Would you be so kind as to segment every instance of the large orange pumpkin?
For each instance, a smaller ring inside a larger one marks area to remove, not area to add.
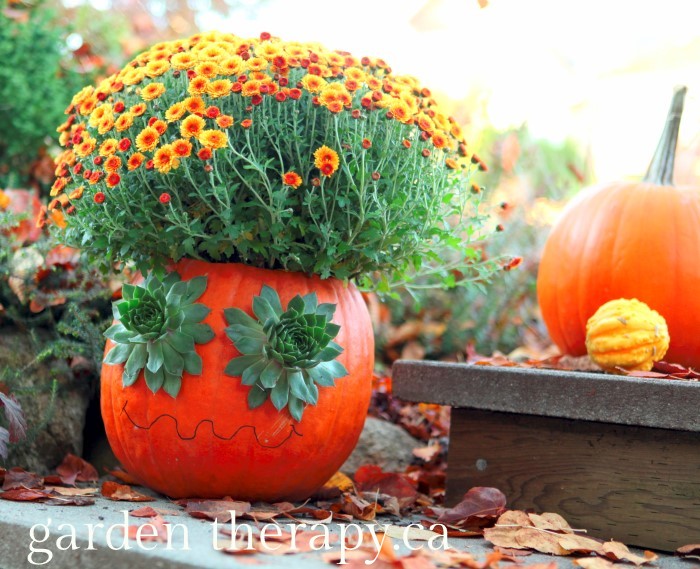
[[[171,497],[233,497],[246,500],[278,501],[305,499],[335,473],[354,448],[363,426],[369,402],[374,358],[374,339],[369,315],[363,299],[355,287],[334,279],[323,280],[296,273],[259,269],[239,264],[216,264],[184,259],[172,267],[185,281],[202,274],[208,277],[207,288],[198,301],[213,310],[204,321],[212,327],[216,335],[212,341],[195,347],[203,362],[203,373],[198,377],[183,373],[182,388],[175,399],[162,390],[154,394],[148,389],[142,372],[137,381],[127,388],[122,385],[123,365],[102,365],[101,406],[108,439],[118,459],[128,471],[146,485]],[[294,420],[287,409],[278,412],[269,400],[252,411],[247,404],[248,386],[241,385],[241,378],[224,375],[224,370],[229,360],[240,355],[225,333],[224,308],[238,307],[250,315],[253,297],[259,295],[264,284],[277,291],[284,307],[297,294],[317,293],[319,301],[338,304],[333,321],[341,327],[335,341],[345,349],[338,359],[348,370],[348,375],[336,380],[335,387],[321,387],[317,405],[308,405],[300,422]],[[108,340],[107,351],[114,345]]]
[[[674,156],[685,91],[683,87],[675,93],[664,132],[646,176],[642,182],[620,182],[601,185],[584,190],[570,202],[553,229],[544,248],[538,275],[538,295],[543,318],[553,340],[564,354],[585,355],[586,322],[603,303],[618,298],[637,298],[662,315],[667,320],[671,343],[665,359],[687,365],[700,367],[700,222],[700,189],[693,187],[674,187],[672,183]]]

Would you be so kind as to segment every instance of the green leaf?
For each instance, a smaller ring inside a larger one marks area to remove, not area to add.
[[[158,369],[155,373],[150,370],[147,367],[144,374],[147,385],[151,392],[155,394],[162,386],[165,378],[165,372],[163,368]]]
[[[305,370],[313,380],[313,381],[319,385],[327,387],[332,387],[335,385],[333,375],[325,368],[325,364],[320,364],[316,366]]]
[[[287,404],[289,396],[289,389],[287,373],[283,372],[270,394],[270,398],[275,408],[280,412]]]
[[[313,293],[306,294],[303,298],[305,306],[305,313],[315,314],[318,306],[318,299],[316,293],[312,292]]]
[[[270,319],[274,322],[278,322],[279,318],[273,308],[267,300],[259,296],[255,296],[253,299],[253,311],[259,321],[265,323]]]
[[[110,350],[104,360],[104,363],[112,365],[119,364],[126,362],[132,351],[135,345],[129,344],[118,344]]]
[[[185,371],[192,375],[201,375],[203,367],[202,357],[193,350],[184,354]]]
[[[260,324],[250,316],[240,309],[236,308],[228,308],[224,310],[224,315],[226,320],[229,325],[239,325],[254,328],[262,328]]]
[[[261,354],[267,339],[259,336],[251,337],[243,337],[237,336],[237,340],[234,341],[234,345],[238,351],[245,355]]]
[[[231,376],[241,376],[246,369],[260,360],[262,356],[254,355],[247,355],[234,358],[230,360],[224,371],[225,374]]]
[[[176,351],[167,341],[162,341],[162,345],[164,360],[164,366],[166,371],[177,376],[181,376],[184,369],[184,359],[181,354]]]
[[[116,323],[111,326],[105,331],[103,335],[108,338],[114,341],[115,334],[121,333],[128,332],[124,326],[120,323]]]
[[[182,311],[185,315],[184,323],[197,323],[207,317],[211,311],[206,305],[202,304],[193,304],[182,307]]]
[[[163,366],[164,360],[162,345],[159,341],[151,341],[146,344],[148,355],[148,360],[146,366],[151,372],[155,372]]]
[[[298,370],[288,370],[287,375],[290,392],[296,397],[307,402],[310,402],[311,397],[304,380],[302,372]]]
[[[165,378],[163,384],[163,388],[168,394],[174,398],[177,397],[180,390],[182,381],[180,376],[176,374],[171,374],[164,372]]]
[[[317,359],[323,362],[327,362],[333,360],[337,357],[342,353],[343,349],[336,345],[334,346],[330,345],[325,348],[318,354]]]
[[[319,391],[313,380],[310,376],[305,370],[302,374],[304,377],[305,384],[310,397],[310,399],[306,401],[311,404],[316,405],[318,401]]]
[[[261,388],[255,385],[249,391],[247,400],[250,409],[254,409],[262,405],[266,401],[268,396],[268,392]]]
[[[166,302],[170,305],[174,305],[179,306],[181,303],[181,297],[186,293],[187,289],[187,283],[182,281],[177,282],[171,287],[166,296]]]
[[[199,276],[187,281],[186,291],[181,300],[182,304],[191,304],[201,296],[205,292],[207,285],[207,276]]]
[[[304,313],[304,310],[306,305],[303,299],[300,295],[297,295],[288,303],[287,310],[292,310],[300,314]]]
[[[344,366],[344,365],[334,360],[335,361],[325,362],[322,364],[331,374],[335,378],[339,378],[347,376],[348,372]]]
[[[122,285],[122,298],[127,301],[132,299],[133,297],[134,299],[134,292],[136,288],[135,286],[127,283],[126,283]]]
[[[324,303],[319,305],[316,311],[316,314],[322,315],[326,316],[327,320],[330,321],[334,315],[337,305],[332,303]]]
[[[263,298],[269,303],[273,310],[278,316],[282,314],[283,310],[279,296],[277,292],[271,287],[267,285],[263,285],[260,295]]]
[[[325,333],[332,339],[336,337],[340,330],[340,326],[336,324],[331,323],[327,323],[325,329]]]
[[[269,360],[267,364],[260,375],[260,383],[266,388],[271,388],[275,386],[279,378],[283,372],[283,368],[280,363],[273,359],[274,360]]]
[[[126,363],[125,370],[125,374],[131,376],[138,376],[139,371],[146,365],[148,355],[146,345],[144,344],[137,344],[132,351]]]
[[[241,383],[244,385],[252,385],[256,383],[259,379],[260,375],[267,365],[268,361],[264,358],[260,356],[260,359],[245,370],[244,371],[241,377]]]
[[[301,400],[291,394],[289,397],[288,408],[293,418],[298,421],[301,421],[303,414],[304,408],[304,404]]]
[[[182,354],[194,351],[195,347],[194,339],[190,336],[184,333],[177,331],[171,331],[167,336],[168,343],[176,350]]]
[[[207,324],[198,323],[196,324],[185,324],[181,326],[180,331],[192,337],[197,344],[203,344],[208,342],[214,338],[215,334],[211,326]]]

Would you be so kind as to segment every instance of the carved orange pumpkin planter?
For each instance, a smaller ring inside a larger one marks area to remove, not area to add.
[[[685,92],[683,87],[675,93],[665,130],[645,179],[640,182],[620,182],[588,188],[571,201],[552,230],[544,249],[540,265],[537,288],[542,315],[552,338],[563,353],[574,355],[586,355],[586,323],[599,307],[612,299],[635,297],[663,316],[667,322],[671,341],[666,359],[697,368],[700,364],[700,296],[697,291],[700,284],[700,225],[700,190],[696,187],[675,187],[672,182],[675,149]]]
[[[229,263],[214,264],[193,260],[184,260],[171,267],[185,282],[200,276],[207,276],[207,286],[197,301],[211,310],[201,323],[211,326],[214,338],[195,347],[202,364],[200,376],[184,371],[177,398],[162,389],[152,392],[142,370],[128,386],[123,385],[124,364],[102,366],[101,407],[108,438],[117,457],[128,471],[146,485],[171,497],[216,497],[231,496],[237,499],[271,501],[304,499],[335,473],[354,448],[363,426],[370,398],[374,355],[374,340],[368,311],[360,294],[352,284],[347,285],[336,279],[326,279]],[[295,420],[287,408],[277,411],[270,398],[256,408],[249,408],[248,397],[255,385],[244,385],[240,377],[226,375],[227,362],[242,355],[226,334],[227,322],[224,310],[237,308],[252,316],[254,299],[265,285],[276,292],[284,307],[296,296],[315,292],[319,303],[333,303],[338,305],[331,323],[340,327],[335,340],[343,349],[336,361],[347,368],[348,375],[335,379],[335,386],[319,387],[317,404],[306,406],[301,421]],[[108,339],[106,352],[116,345]]]

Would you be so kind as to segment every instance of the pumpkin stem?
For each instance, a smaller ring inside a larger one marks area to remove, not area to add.
[[[674,93],[670,109],[668,113],[666,123],[654,155],[643,181],[659,185],[673,185],[673,176],[675,156],[679,127],[684,104],[684,100],[687,90],[687,86],[677,87]]]

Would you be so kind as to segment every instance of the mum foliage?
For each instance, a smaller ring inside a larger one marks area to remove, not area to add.
[[[59,156],[49,210],[63,209],[69,223],[62,238],[107,263],[133,260],[143,269],[185,257],[217,262],[240,262],[263,268],[283,269],[359,281],[367,286],[378,275],[383,287],[406,283],[416,271],[439,274],[452,283],[451,269],[463,267],[482,274],[486,269],[469,243],[476,238],[480,219],[476,212],[477,195],[468,191],[469,174],[483,165],[478,157],[469,152],[459,125],[443,113],[429,92],[411,77],[393,75],[385,61],[326,49],[319,45],[285,42],[263,33],[259,39],[243,39],[230,34],[210,33],[156,45],[95,87],[83,88],[67,109],[68,119],[58,128],[65,151]],[[437,251],[447,246],[458,251],[454,261],[436,270],[428,265],[442,263]]]

